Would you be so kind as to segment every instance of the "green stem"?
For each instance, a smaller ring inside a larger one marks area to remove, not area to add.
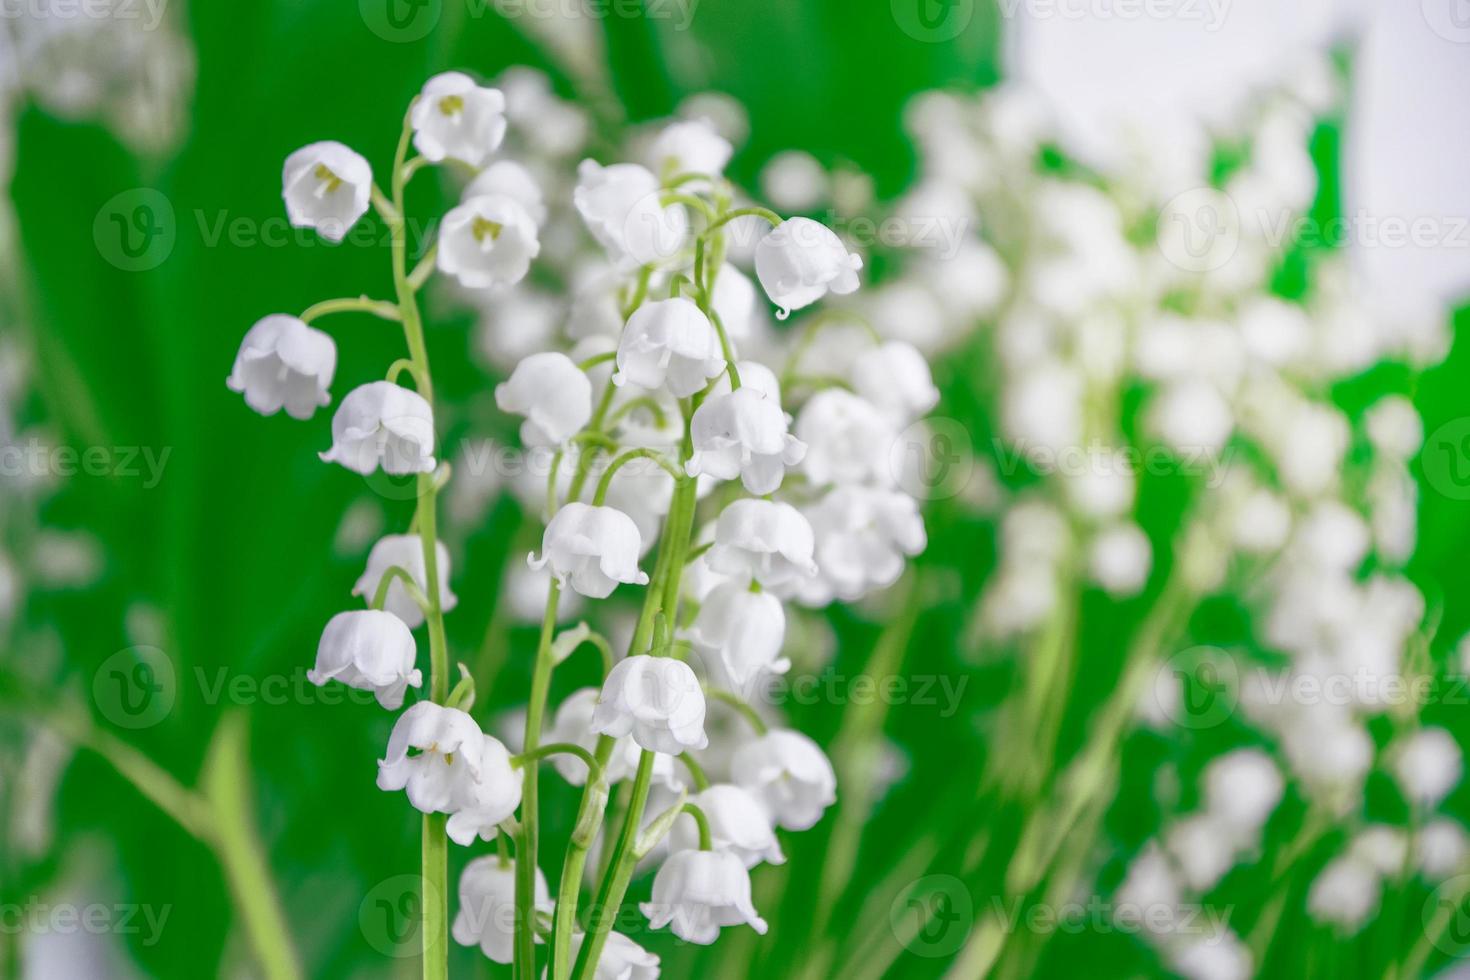
[[[323,301],[310,306],[300,315],[299,319],[309,324],[321,316],[345,312],[364,312],[389,321],[401,321],[401,314],[398,307],[393,303],[372,299],[365,295],[355,298],[342,298]]]
[[[657,451],[647,448],[638,448],[626,451],[615,459],[604,472],[595,490],[593,501],[594,507],[603,505],[613,477],[619,469],[636,459],[645,458],[651,460],[657,464],[677,482],[686,477],[683,472],[667,460]]]
[[[696,790],[701,791],[710,787],[710,781],[705,771],[689,752],[685,752],[678,757],[688,770]]]
[[[736,209],[726,212],[718,218],[706,229],[706,233],[714,230],[737,218],[748,216],[759,216],[771,224],[773,228],[779,226],[783,219],[773,211],[763,207],[755,206]]]
[[[694,818],[698,826],[699,849],[705,851],[713,850],[711,829],[707,816],[698,805],[686,802],[681,810]]]
[[[603,880],[592,909],[591,928],[584,938],[573,971],[574,980],[592,980],[612,925],[616,919],[637,861],[633,850],[650,789],[655,753],[645,750],[641,754],[630,803],[607,874]]]
[[[724,689],[706,688],[705,692],[708,697],[722,702],[733,708],[742,715],[758,735],[765,735],[768,731],[768,726],[752,705],[733,692]]]
[[[521,821],[517,850],[515,891],[517,908],[515,958],[517,976],[525,980],[534,980],[535,972],[534,895],[535,872],[537,867],[539,783],[538,766],[525,770],[522,790]],[[523,744],[523,755],[535,756],[539,749],[544,713],[553,665],[551,652],[561,588],[553,577],[549,590],[533,672]]]
[[[602,767],[591,751],[574,743],[550,743],[539,747],[532,752],[524,752],[514,757],[512,761],[515,766],[523,766],[527,763],[536,762],[555,754],[571,754],[582,760],[588,767],[590,780],[600,780],[602,775]]]
[[[375,610],[383,610],[391,586],[395,580],[401,581],[405,590],[422,611],[427,615],[430,609],[430,604],[427,597],[409,572],[401,566],[392,565],[381,576],[370,607]]]

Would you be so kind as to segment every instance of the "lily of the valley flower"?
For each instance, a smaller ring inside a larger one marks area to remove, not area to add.
[[[785,220],[757,243],[755,257],[757,277],[770,299],[778,308],[778,318],[784,319],[792,311],[811,305],[829,292],[840,295],[853,293],[860,286],[857,273],[863,266],[861,257],[850,253],[832,230],[810,218],[798,217]]]
[[[319,454],[323,461],[338,463],[362,475],[370,474],[379,468],[392,475],[432,472],[435,468],[433,414],[428,402],[415,392],[387,381],[378,381],[363,385],[350,392],[338,407],[332,422],[333,444],[329,451]]]
[[[708,474],[724,481],[740,476],[746,491],[757,496],[764,496],[779,489],[787,467],[799,464],[806,452],[806,446],[787,431],[787,419],[779,404],[754,388],[742,387],[728,393],[710,397],[695,411],[691,423],[691,437],[695,451],[686,467],[691,475]]]
[[[283,169],[283,197],[291,226],[315,228],[322,237],[332,241],[340,241],[367,210],[370,202],[372,182],[372,169],[363,157],[339,142],[325,141],[307,145],[288,156]]]
[[[706,709],[705,698],[698,679],[689,665],[671,658],[639,655],[623,659],[608,673],[593,715],[592,731],[618,738],[629,736],[645,750],[677,755],[691,749],[703,749],[709,744],[704,728]]]
[[[686,398],[703,389],[709,380],[722,372],[725,365],[717,332],[703,312],[689,299],[678,297],[643,304],[627,321],[619,342],[616,359],[617,371],[611,380],[618,385],[632,383],[646,389],[655,389],[665,384],[676,397]]]
[[[933,382],[932,374],[924,357],[913,345],[903,341],[889,341],[861,353],[852,364],[851,377],[854,389],[859,395],[888,415],[897,425],[903,425],[925,414],[937,404],[940,394]]]
[[[839,388],[832,388],[817,392],[802,408],[795,425],[796,436],[809,447],[802,466],[815,484],[861,484],[892,485],[894,477],[890,455],[897,436],[888,418],[865,399]]]
[[[372,691],[381,706],[394,711],[401,707],[407,687],[420,688],[422,681],[421,672],[415,668],[416,646],[409,628],[398,617],[386,612],[373,610],[356,610],[338,613],[327,624],[320,640],[314,669],[307,672],[307,680],[320,687],[334,679],[356,689]]]
[[[544,352],[529,356],[518,364],[508,380],[495,388],[496,405],[503,411],[524,416],[525,420],[521,427],[522,442],[526,447],[563,445],[586,425],[592,415],[592,385],[586,374],[566,355],[558,352]]]
[[[467,199],[445,215],[439,232],[436,265],[440,271],[455,278],[464,288],[475,289],[513,285],[523,279],[540,249],[536,224],[525,208],[512,197],[502,194],[486,194]]]
[[[477,168],[501,145],[507,127],[504,95],[497,89],[480,86],[468,75],[451,71],[434,76],[426,82],[411,112],[411,124],[414,130],[413,145],[424,158],[434,162],[455,158]]]
[[[675,121],[665,127],[653,141],[649,154],[653,170],[665,174],[697,173],[712,176],[720,176],[734,151],[731,145],[707,119]]]
[[[758,499],[742,499],[732,503],[722,511],[716,523],[715,543],[708,553],[708,564],[713,571],[734,577],[755,580],[766,586],[779,585],[815,576],[818,564],[813,560],[814,540],[812,526],[803,515],[788,503]]]
[[[660,958],[620,933],[613,931],[608,933],[601,955],[592,975],[592,980],[656,980],[660,975]],[[574,961],[580,951],[585,935],[578,933],[573,935],[571,942],[571,956]]]
[[[576,744],[591,751],[595,750],[598,737],[592,726],[600,691],[591,687],[581,689],[567,696],[558,707],[546,739],[547,744],[563,742]],[[603,775],[609,785],[633,777],[638,767],[641,749],[629,736],[617,740],[603,770]],[[551,762],[561,776],[571,785],[584,786],[587,775],[587,765],[575,755],[559,753],[551,757]],[[652,773],[653,782],[677,792],[684,784],[673,756],[661,754],[655,757]]]
[[[519,203],[539,228],[545,223],[547,210],[540,187],[529,170],[520,163],[510,160],[499,160],[489,165],[466,186],[460,197],[462,202],[478,196],[499,195],[509,197]]]
[[[746,924],[764,936],[768,925],[757,913],[752,903],[750,877],[740,858],[728,852],[716,851],[684,850],[672,854],[659,869],[654,881],[651,901],[639,906],[654,929],[670,926],[675,935],[687,941],[703,945],[712,944],[718,937],[721,927]]]
[[[738,692],[745,692],[748,685],[769,673],[783,673],[790,668],[790,661],[780,656],[785,636],[786,620],[781,601],[772,594],[751,592],[743,583],[731,582],[715,587],[701,606],[688,635],[702,656],[716,684]]]
[[[531,568],[540,568],[549,564],[553,574],[564,587],[568,585],[582,595],[596,599],[606,598],[619,583],[646,585],[650,579],[638,567],[640,536],[636,525],[630,517],[612,507],[590,505],[573,501],[563,506],[550,521],[544,533],[541,557],[529,556]]]
[[[254,324],[243,339],[226,385],[232,390],[244,394],[247,405],[260,414],[270,416],[284,407],[288,415],[300,420],[310,419],[318,407],[330,403],[329,389],[335,372],[337,353],[332,337],[295,317],[282,314],[271,314]]]
[[[773,730],[738,748],[733,757],[731,770],[734,780],[759,798],[778,825],[791,831],[803,831],[815,825],[836,798],[836,777],[831,763],[818,745],[803,734],[790,730]]]
[[[386,791],[406,790],[410,803],[422,813],[449,813],[446,830],[451,839],[466,846],[478,835],[493,840],[497,825],[513,814],[521,799],[523,772],[512,766],[509,752],[500,741],[484,733],[466,712],[421,700],[401,714],[393,728],[385,758],[379,761],[378,787]]]
[[[453,940],[464,946],[478,945],[485,956],[496,963],[509,964],[513,961],[514,942],[519,913],[515,907],[515,861],[507,860],[503,866],[498,856],[486,855],[473,860],[466,865],[459,882],[459,908],[452,927]],[[554,908],[544,876],[538,867],[535,872],[533,902],[535,911],[550,913]]]
[[[361,597],[370,603],[374,601],[383,576],[394,565],[407,571],[421,592],[427,593],[427,578],[421,537],[415,535],[387,535],[379,539],[370,551],[364,571],[353,587],[352,594]],[[425,619],[423,611],[409,593],[401,579],[396,577],[389,586],[383,609],[401,619],[411,630],[420,627]],[[449,589],[450,561],[448,550],[443,542],[436,542],[436,565],[438,573],[441,611],[446,612],[453,610],[457,604],[457,596]]]
[[[821,571],[812,593],[801,593],[803,599],[814,605],[824,605],[832,596],[848,602],[895,583],[905,567],[905,558],[920,553],[928,543],[922,517],[913,498],[901,492],[867,487],[847,486],[834,489],[807,511],[815,535],[817,563]]]
[[[590,232],[614,259],[625,259],[636,265],[657,264],[677,254],[687,238],[689,226],[687,213],[681,205],[664,206],[660,199],[660,183],[655,175],[641,166],[625,163],[604,167],[591,160],[584,160],[580,166],[573,201]]]
[[[701,809],[708,820],[713,850],[734,854],[748,870],[763,862],[775,865],[784,863],[785,859],[770,822],[770,818],[759,800],[743,787],[729,784],[715,784],[693,795],[689,800]],[[697,825],[693,817],[686,814],[678,818],[670,832],[670,845],[673,852],[697,849],[699,841]]]

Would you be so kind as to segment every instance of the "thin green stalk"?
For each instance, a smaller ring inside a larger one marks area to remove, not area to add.
[[[401,320],[401,313],[397,305],[387,301],[376,300],[364,295],[359,297],[328,300],[317,303],[308,308],[298,318],[309,324],[321,316],[344,312],[364,312],[383,319],[397,322]]]
[[[645,750],[641,754],[628,811],[607,874],[604,878],[593,906],[590,928],[583,941],[573,971],[574,980],[591,980],[637,863],[633,850],[650,789],[655,753]]]

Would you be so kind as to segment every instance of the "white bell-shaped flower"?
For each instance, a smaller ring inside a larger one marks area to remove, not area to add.
[[[283,167],[283,197],[290,223],[294,227],[314,227],[322,237],[330,241],[341,241],[370,205],[372,181],[371,167],[363,157],[339,142],[324,141],[307,145],[288,156]]]
[[[719,177],[734,152],[730,142],[723,137],[707,119],[677,121],[666,126],[653,141],[649,154],[651,169],[655,172],[669,175],[695,173]]]
[[[453,277],[464,287],[474,289],[513,285],[523,279],[540,249],[536,224],[521,204],[507,195],[489,194],[469,198],[446,214],[439,230],[436,266],[442,272]]]
[[[755,286],[746,275],[727,261],[718,271],[709,303],[719,317],[728,337],[733,341],[739,341],[750,336],[755,324],[756,298]]]
[[[914,499],[899,491],[852,486],[835,488],[807,512],[815,537],[815,558],[821,571],[819,584],[837,598],[849,602],[894,583],[904,571],[906,557],[919,554],[928,543],[922,517]],[[829,597],[824,594],[813,598],[799,592],[804,600],[820,606]]]
[[[1427,726],[1407,736],[1394,748],[1393,772],[1405,797],[1419,805],[1428,808],[1436,807],[1454,786],[1458,784],[1463,773],[1463,757],[1458,744],[1446,729]]]
[[[1206,768],[1204,775],[1206,810],[1222,825],[1245,843],[1254,838],[1281,800],[1284,788],[1284,780],[1276,765],[1266,753],[1258,749],[1248,748],[1233,751],[1215,759]]]
[[[391,476],[432,472],[435,467],[433,414],[428,402],[415,392],[387,381],[377,381],[360,386],[348,394],[339,405],[332,422],[333,444],[327,452],[319,454],[323,461],[338,463],[365,476],[380,468]]]
[[[796,731],[779,729],[768,732],[736,749],[731,766],[732,778],[760,799],[778,826],[794,831],[804,831],[815,825],[836,799],[836,776],[830,761],[820,747],[808,737]]]
[[[544,225],[547,213],[542,192],[534,177],[526,167],[514,160],[498,160],[481,171],[464,189],[460,196],[462,202],[478,196],[493,195],[507,196],[519,203],[539,228]]]
[[[651,901],[640,904],[640,909],[655,929],[667,926],[682,940],[708,946],[717,939],[721,927],[746,924],[764,936],[768,925],[757,913],[752,902],[749,872],[738,857],[728,852],[716,851],[684,850],[672,854],[659,869],[654,880]]]
[[[516,929],[519,922],[515,899],[515,869],[513,861],[508,860],[502,865],[497,855],[486,855],[470,861],[463,870],[458,887],[459,906],[452,928],[453,940],[464,946],[479,946],[484,955],[497,964],[510,964],[513,960]],[[554,907],[544,876],[538,867],[534,876],[533,903],[536,911],[550,913]]]
[[[559,446],[566,443],[589,422],[592,412],[592,384],[586,374],[564,353],[550,351],[531,355],[518,364],[507,381],[495,388],[496,405],[503,411],[525,416],[520,432],[524,446]]]
[[[733,853],[748,870],[763,862],[775,865],[785,863],[785,857],[776,838],[770,817],[759,800],[743,787],[729,784],[715,784],[693,795],[689,801],[700,808],[708,819],[712,848],[717,851]],[[698,827],[693,815],[684,814],[677,819],[670,831],[670,848],[676,853],[697,848],[699,844]]]
[[[753,579],[766,586],[778,585],[814,576],[817,572],[817,565],[813,558],[815,536],[808,519],[788,503],[758,499],[742,499],[733,502],[722,511],[716,523],[715,542],[708,553],[708,564],[713,571],[738,578]]]
[[[387,535],[379,539],[370,551],[364,571],[354,585],[352,593],[370,603],[374,601],[383,576],[394,565],[404,569],[423,593],[427,595],[427,578],[421,537],[414,535]],[[425,622],[424,613],[408,592],[400,578],[396,577],[389,586],[383,609],[401,619],[410,629],[416,629]],[[457,606],[457,596],[449,589],[450,561],[448,549],[442,541],[436,543],[436,565],[438,573],[441,611],[448,612]]]
[[[665,384],[677,398],[689,397],[702,389],[726,368],[717,331],[696,304],[687,298],[677,297],[643,304],[628,320],[619,341],[616,358],[617,370],[612,379],[619,386],[630,382],[645,389],[655,389]]]
[[[436,75],[427,81],[412,109],[410,120],[414,132],[413,146],[424,158],[433,162],[454,159],[478,168],[500,145],[507,129],[505,97],[500,90],[479,85],[465,73],[451,71]]]
[[[592,980],[656,980],[660,975],[660,960],[658,956],[649,952],[632,940],[620,933],[613,931],[608,933],[601,955],[592,974]],[[571,938],[571,957],[574,962],[579,953],[586,934],[576,933]]]
[[[557,708],[552,725],[544,740],[547,744],[565,742],[579,745],[591,752],[595,750],[598,736],[593,730],[592,723],[600,692],[597,688],[582,688],[567,696]],[[641,749],[631,737],[618,738],[602,772],[609,785],[635,776],[639,764]],[[660,754],[654,760],[652,777],[655,784],[676,792],[685,785],[673,756]],[[569,784],[578,786],[586,784],[587,765],[575,755],[559,753],[551,757],[552,765]]]
[[[795,425],[795,435],[809,447],[802,467],[816,485],[845,485],[868,484],[890,487],[894,481],[892,450],[897,437],[892,424],[886,416],[865,399],[839,388],[823,389],[810,398],[802,408]]]
[[[860,256],[849,253],[840,239],[831,229],[809,218],[798,217],[785,220],[757,243],[755,251],[755,264],[757,276],[768,297],[778,308],[778,318],[783,319],[792,311],[811,305],[829,292],[842,295],[854,292],[859,286],[858,271],[864,265]]]
[[[898,425],[903,425],[926,414],[938,403],[939,397],[928,363],[918,349],[905,341],[887,341],[860,354],[854,361],[851,370],[851,379],[855,392],[883,412]]]
[[[715,588],[701,606],[688,635],[702,657],[708,673],[718,685],[740,693],[748,693],[749,686],[769,673],[784,673],[790,668],[790,661],[780,656],[785,637],[786,617],[780,600],[769,593],[755,593],[741,583],[726,583]]]
[[[243,395],[248,406],[262,415],[273,415],[284,407],[288,415],[300,420],[310,419],[317,408],[330,402],[329,390],[337,364],[337,351],[332,337],[295,317],[282,314],[271,314],[256,322],[244,337],[227,382],[228,388]]]
[[[411,804],[422,813],[449,813],[446,831],[455,842],[468,845],[476,835],[492,840],[497,825],[513,814],[521,799],[523,772],[512,766],[509,752],[500,741],[484,733],[466,712],[421,700],[400,715],[392,730],[385,758],[379,761],[377,787],[386,791],[405,790]]]
[[[689,226],[687,211],[680,205],[663,206],[660,198],[661,190],[658,178],[643,166],[625,163],[604,167],[591,160],[584,160],[578,169],[578,182],[573,195],[574,205],[592,234],[614,259],[625,259],[637,265],[657,264],[678,255],[688,236]]]
[[[704,749],[708,743],[704,728],[706,710],[705,697],[697,677],[687,663],[667,657],[639,655],[623,659],[608,673],[593,715],[592,731],[618,738],[629,735],[644,750],[677,755],[691,749]]]
[[[757,389],[743,386],[728,393],[710,397],[696,410],[691,421],[691,435],[694,452],[687,465],[689,475],[707,474],[724,481],[740,477],[746,490],[755,496],[764,496],[779,489],[787,467],[797,465],[805,455],[806,446],[788,431],[787,419],[779,404]]]
[[[589,598],[606,598],[619,583],[646,585],[650,579],[638,567],[640,536],[636,525],[629,516],[611,507],[590,505],[575,501],[566,504],[553,516],[544,533],[541,557],[529,556],[531,568],[540,568],[549,564],[553,574],[561,584]]]
[[[393,712],[401,707],[407,687],[421,688],[422,674],[415,666],[416,646],[409,628],[396,615],[376,610],[356,610],[339,613],[328,622],[320,640],[314,669],[307,672],[307,680],[320,687],[334,679],[356,689],[372,691],[381,706]]]

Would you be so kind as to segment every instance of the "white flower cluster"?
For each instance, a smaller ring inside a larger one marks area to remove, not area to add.
[[[583,855],[594,845],[610,783],[631,782],[633,799],[608,869],[615,907],[637,862],[662,860],[644,914],[690,942],[712,943],[724,926],[767,927],[752,904],[749,868],[785,860],[775,831],[810,829],[837,797],[835,772],[817,743],[794,730],[771,726],[748,702],[766,680],[786,670],[787,598],[811,607],[858,599],[893,584],[927,541],[917,502],[900,488],[897,436],[939,400],[923,356],[910,344],[864,336],[839,369],[803,376],[794,365],[823,329],[822,313],[798,323],[780,374],[753,354],[780,350],[747,265],[779,317],[856,289],[861,261],[825,226],[741,203],[722,171],[734,148],[706,119],[675,120],[648,140],[644,164],[581,162],[574,187],[559,186],[601,254],[569,304],[565,342],[511,343],[520,353],[493,397],[501,411],[519,417],[523,447],[550,455],[551,476],[522,498],[548,518],[539,548],[526,567],[541,578],[546,602],[536,676],[543,679],[579,642],[594,638],[609,656],[603,684],[565,697],[542,732],[547,686],[534,681],[520,756],[474,721],[471,679],[448,694],[442,616],[454,607],[447,546],[434,533],[435,496],[450,474],[437,458],[432,388],[414,294],[437,270],[474,306],[523,308],[532,264],[552,241],[554,269],[579,252],[556,222],[572,212],[543,190],[531,166],[495,154],[508,141],[540,171],[564,166],[583,135],[566,115],[566,138],[537,146],[517,92],[554,121],[558,102],[528,74],[511,71],[503,92],[454,71],[431,78],[411,107],[385,196],[365,159],[338,142],[313,143],[289,155],[282,176],[289,220],[338,241],[373,208],[390,227],[403,229],[402,188],[418,169],[448,160],[474,174],[416,269],[394,252],[395,301],[327,300],[299,315],[269,314],[248,331],[227,383],[257,412],[309,419],[332,398],[336,344],[312,322],[329,313],[360,312],[403,323],[410,356],[341,399],[323,459],[368,477],[380,473],[418,482],[415,532],[380,538],[353,590],[369,607],[336,614],[323,632],[311,680],[370,690],[385,709],[399,710],[410,688],[428,693],[398,716],[377,780],[426,814],[447,814],[447,836],[461,845],[514,837],[517,855],[475,859],[461,877],[453,937],[501,963],[534,957],[532,942],[547,942],[559,968],[580,957],[579,975],[656,977],[658,960],[596,919],[578,932],[576,901],[580,864],[569,859],[558,909],[534,865],[540,759],[587,794],[570,849]],[[573,600],[606,600],[624,586],[640,587],[642,609],[623,658],[583,626],[556,637],[557,615]],[[711,745],[707,697],[733,707],[748,731]],[[414,630],[428,625],[432,670],[419,670]]]

